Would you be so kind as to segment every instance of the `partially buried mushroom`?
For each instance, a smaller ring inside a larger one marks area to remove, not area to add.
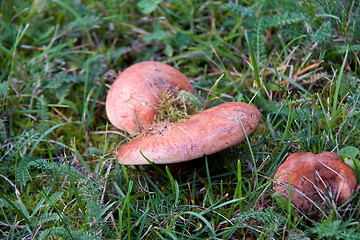
[[[193,94],[194,92],[188,79],[176,69],[163,63],[148,61],[135,64],[122,72],[110,88],[106,101],[106,112],[111,123],[116,127],[130,133],[142,132],[140,136],[124,145],[116,152],[119,163],[132,165],[149,164],[148,160],[157,164],[174,163],[191,160],[214,153],[237,144],[242,141],[256,129],[261,119],[261,115],[257,108],[249,104],[237,102],[225,103],[193,115],[181,122],[173,122],[165,121],[154,125],[154,120],[158,114],[160,97],[161,93],[168,92],[176,96],[181,90]]]
[[[357,185],[356,173],[336,154],[332,152],[324,152],[317,154],[306,152],[304,153],[295,153],[289,156],[285,161],[278,169],[275,174],[274,189],[278,191],[284,198],[288,198],[289,194],[289,189],[291,189],[291,202],[301,210],[307,212],[316,209],[314,203],[325,207],[331,204],[336,203],[341,205],[348,201],[355,193]]]

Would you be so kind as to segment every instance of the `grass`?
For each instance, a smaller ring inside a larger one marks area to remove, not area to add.
[[[0,152],[0,235],[2,239],[235,239],[243,238],[258,239],[358,239],[360,235],[359,193],[355,194],[349,205],[337,207],[316,218],[297,212],[287,200],[277,198],[272,189],[273,176],[277,168],[291,152],[306,151],[314,152],[331,151],[338,153],[346,147],[360,148],[359,15],[359,2],[352,0],[335,1],[329,0],[305,1],[286,0],[276,1],[249,0],[231,2],[221,1],[152,1],[148,0],[134,1],[64,1],[28,1],[12,0],[1,2],[0,21],[0,130],[1,147]],[[193,161],[165,166],[124,166],[117,163],[114,152],[127,137],[108,122],[105,111],[106,93],[117,74],[131,64],[145,60],[154,60],[169,63],[189,77],[202,102],[210,107],[223,102],[236,101],[250,102],[261,111],[262,121],[257,130],[243,143],[213,155]]]

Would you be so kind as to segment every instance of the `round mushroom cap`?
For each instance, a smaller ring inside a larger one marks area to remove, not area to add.
[[[157,113],[156,107],[159,102],[159,94],[162,92],[176,93],[182,90],[184,90],[190,93],[195,93],[188,79],[178,70],[166,64],[152,61],[145,61],[133,65],[124,70],[117,78],[112,85],[108,93],[106,101],[106,113],[111,123],[116,127],[130,133],[134,133],[146,128],[152,124]]]
[[[314,206],[313,202],[325,206],[327,199],[333,199],[337,204],[342,204],[349,200],[354,194],[356,190],[357,184],[356,174],[354,172],[338,155],[332,152],[324,152],[317,154],[307,152],[305,153],[295,153],[289,156],[285,161],[278,169],[275,174],[274,189],[278,191],[284,198],[288,198],[289,188],[289,184],[291,189],[291,202],[302,211],[310,211]],[[291,178],[291,185],[289,183]]]
[[[145,157],[154,163],[159,164],[175,163],[182,162],[202,157],[205,155],[209,155],[229,147],[233,146],[246,139],[246,135],[250,135],[257,127],[260,121],[261,117],[260,113],[256,107],[245,103],[235,102],[229,102],[217,106],[191,116],[186,121],[178,123],[165,123],[159,126],[150,133],[148,133],[122,146],[116,153],[119,164],[120,163],[131,165],[144,164],[149,164]]]

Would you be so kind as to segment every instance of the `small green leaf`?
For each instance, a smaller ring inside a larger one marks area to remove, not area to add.
[[[343,161],[355,171],[356,169],[355,163],[354,163],[353,159],[352,159],[348,157],[344,157],[347,155],[342,155],[342,157],[341,157]]]
[[[180,50],[184,50],[191,41],[191,38],[189,34],[185,34],[180,32],[177,32],[173,37],[174,43],[176,48]]]
[[[157,22],[156,20],[154,28],[153,33],[150,34],[144,38],[144,41],[148,43],[154,40],[160,40],[165,39],[163,38],[167,35],[160,29],[160,25],[158,20]]]
[[[340,150],[339,154],[341,159],[354,170],[357,176],[358,181],[360,181],[360,150],[357,148],[352,146],[348,146]]]
[[[158,4],[162,2],[162,0],[140,0],[137,5],[141,10],[144,14],[148,14],[152,12],[157,8]]]
[[[360,153],[360,150],[357,148],[352,146],[348,146],[340,150],[339,154],[342,159],[343,159],[343,156],[346,156],[352,159],[356,159]]]
[[[6,82],[2,82],[4,83],[0,83],[0,97],[4,96],[6,92],[8,89],[8,83]]]

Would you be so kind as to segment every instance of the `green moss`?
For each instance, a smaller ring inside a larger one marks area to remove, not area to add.
[[[175,93],[168,91],[164,92],[164,91],[160,93],[159,98],[159,103],[157,107],[158,114],[155,120],[155,123],[168,122],[181,122],[187,119],[192,115],[197,113],[201,111],[201,102],[192,94],[183,90]]]

